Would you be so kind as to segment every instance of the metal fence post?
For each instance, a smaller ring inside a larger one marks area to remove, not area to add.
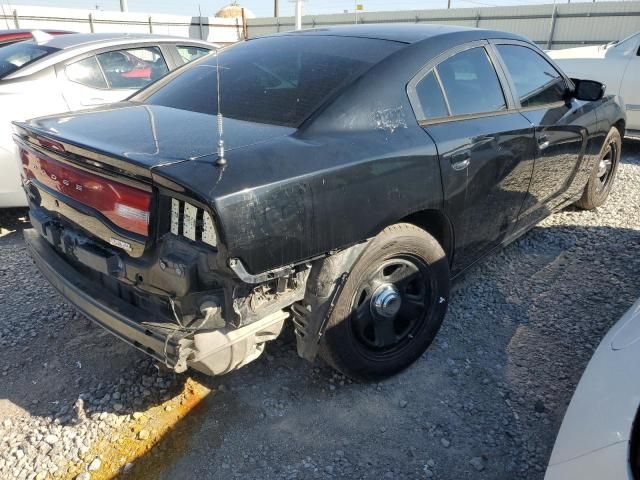
[[[153,34],[153,27],[152,18],[150,15],[148,18],[149,30],[150,34]]]
[[[88,17],[89,21],[90,31],[92,33],[94,33],[94,26],[93,17],[92,13],[89,13]]]
[[[547,42],[547,50],[550,50],[553,43],[553,40],[556,22],[557,16],[557,6],[554,5],[554,6],[551,19],[551,23],[548,41]]]
[[[15,28],[18,29],[20,28],[19,21],[19,19],[17,10],[16,8],[13,12],[14,21],[15,25]]]

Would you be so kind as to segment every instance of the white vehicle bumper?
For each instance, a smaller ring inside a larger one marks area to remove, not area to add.
[[[23,207],[27,206],[27,199],[21,185],[19,166],[16,148],[9,150],[0,145],[0,208],[17,207]]]
[[[606,479],[627,480],[634,480],[630,469],[628,455],[628,442],[624,441],[595,451],[583,456],[558,464],[548,467],[544,480],[602,480]]]
[[[565,415],[552,452],[545,480],[568,479],[592,480],[615,479],[625,480],[633,478],[629,459],[632,429],[640,404],[640,383],[637,372],[640,361],[640,300],[638,300],[613,327],[604,338],[591,359],[578,385]]]

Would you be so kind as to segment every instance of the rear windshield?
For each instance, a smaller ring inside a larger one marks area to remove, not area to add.
[[[31,40],[27,40],[5,46],[0,49],[0,79],[1,79],[34,62],[58,50],[50,47],[37,45]]]
[[[240,43],[219,52],[221,112],[226,117],[255,122],[288,126],[297,126],[331,96],[345,86],[351,83],[367,69],[404,45],[399,43],[381,40],[347,37],[317,36],[281,36],[258,39]],[[211,55],[204,60],[185,68],[181,74],[157,90],[153,89],[145,91],[139,98],[146,103],[171,107],[213,115],[217,114],[216,75],[216,55]]]

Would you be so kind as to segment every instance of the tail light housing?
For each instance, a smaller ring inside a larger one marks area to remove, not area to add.
[[[148,236],[151,199],[151,193],[63,163],[21,144],[19,145],[23,176],[28,180],[34,181],[50,189],[96,210],[118,227],[142,236]]]
[[[217,235],[213,220],[211,216],[208,212],[189,203],[172,198],[171,201],[171,225],[170,229],[171,233],[178,236],[182,235],[190,240],[207,244],[213,247],[217,247]]]

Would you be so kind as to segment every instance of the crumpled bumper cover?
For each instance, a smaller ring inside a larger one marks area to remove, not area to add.
[[[89,282],[83,281],[83,275],[75,269],[56,252],[42,235],[34,229],[26,229],[23,234],[31,257],[45,278],[71,303],[90,319],[121,339],[166,364],[177,371],[186,371],[186,357],[192,352],[188,345],[193,342],[167,332],[144,325],[145,322],[153,321],[145,312]]]
[[[184,372],[189,366],[209,375],[221,375],[237,369],[258,358],[263,351],[265,342],[277,338],[289,313],[280,310],[241,328],[223,328],[182,331],[172,324],[164,326],[154,321],[147,312],[106,291],[87,279],[60,255],[35,228],[24,231],[25,240],[31,256],[46,279],[70,302],[90,319],[121,339],[161,362],[178,373]]]

